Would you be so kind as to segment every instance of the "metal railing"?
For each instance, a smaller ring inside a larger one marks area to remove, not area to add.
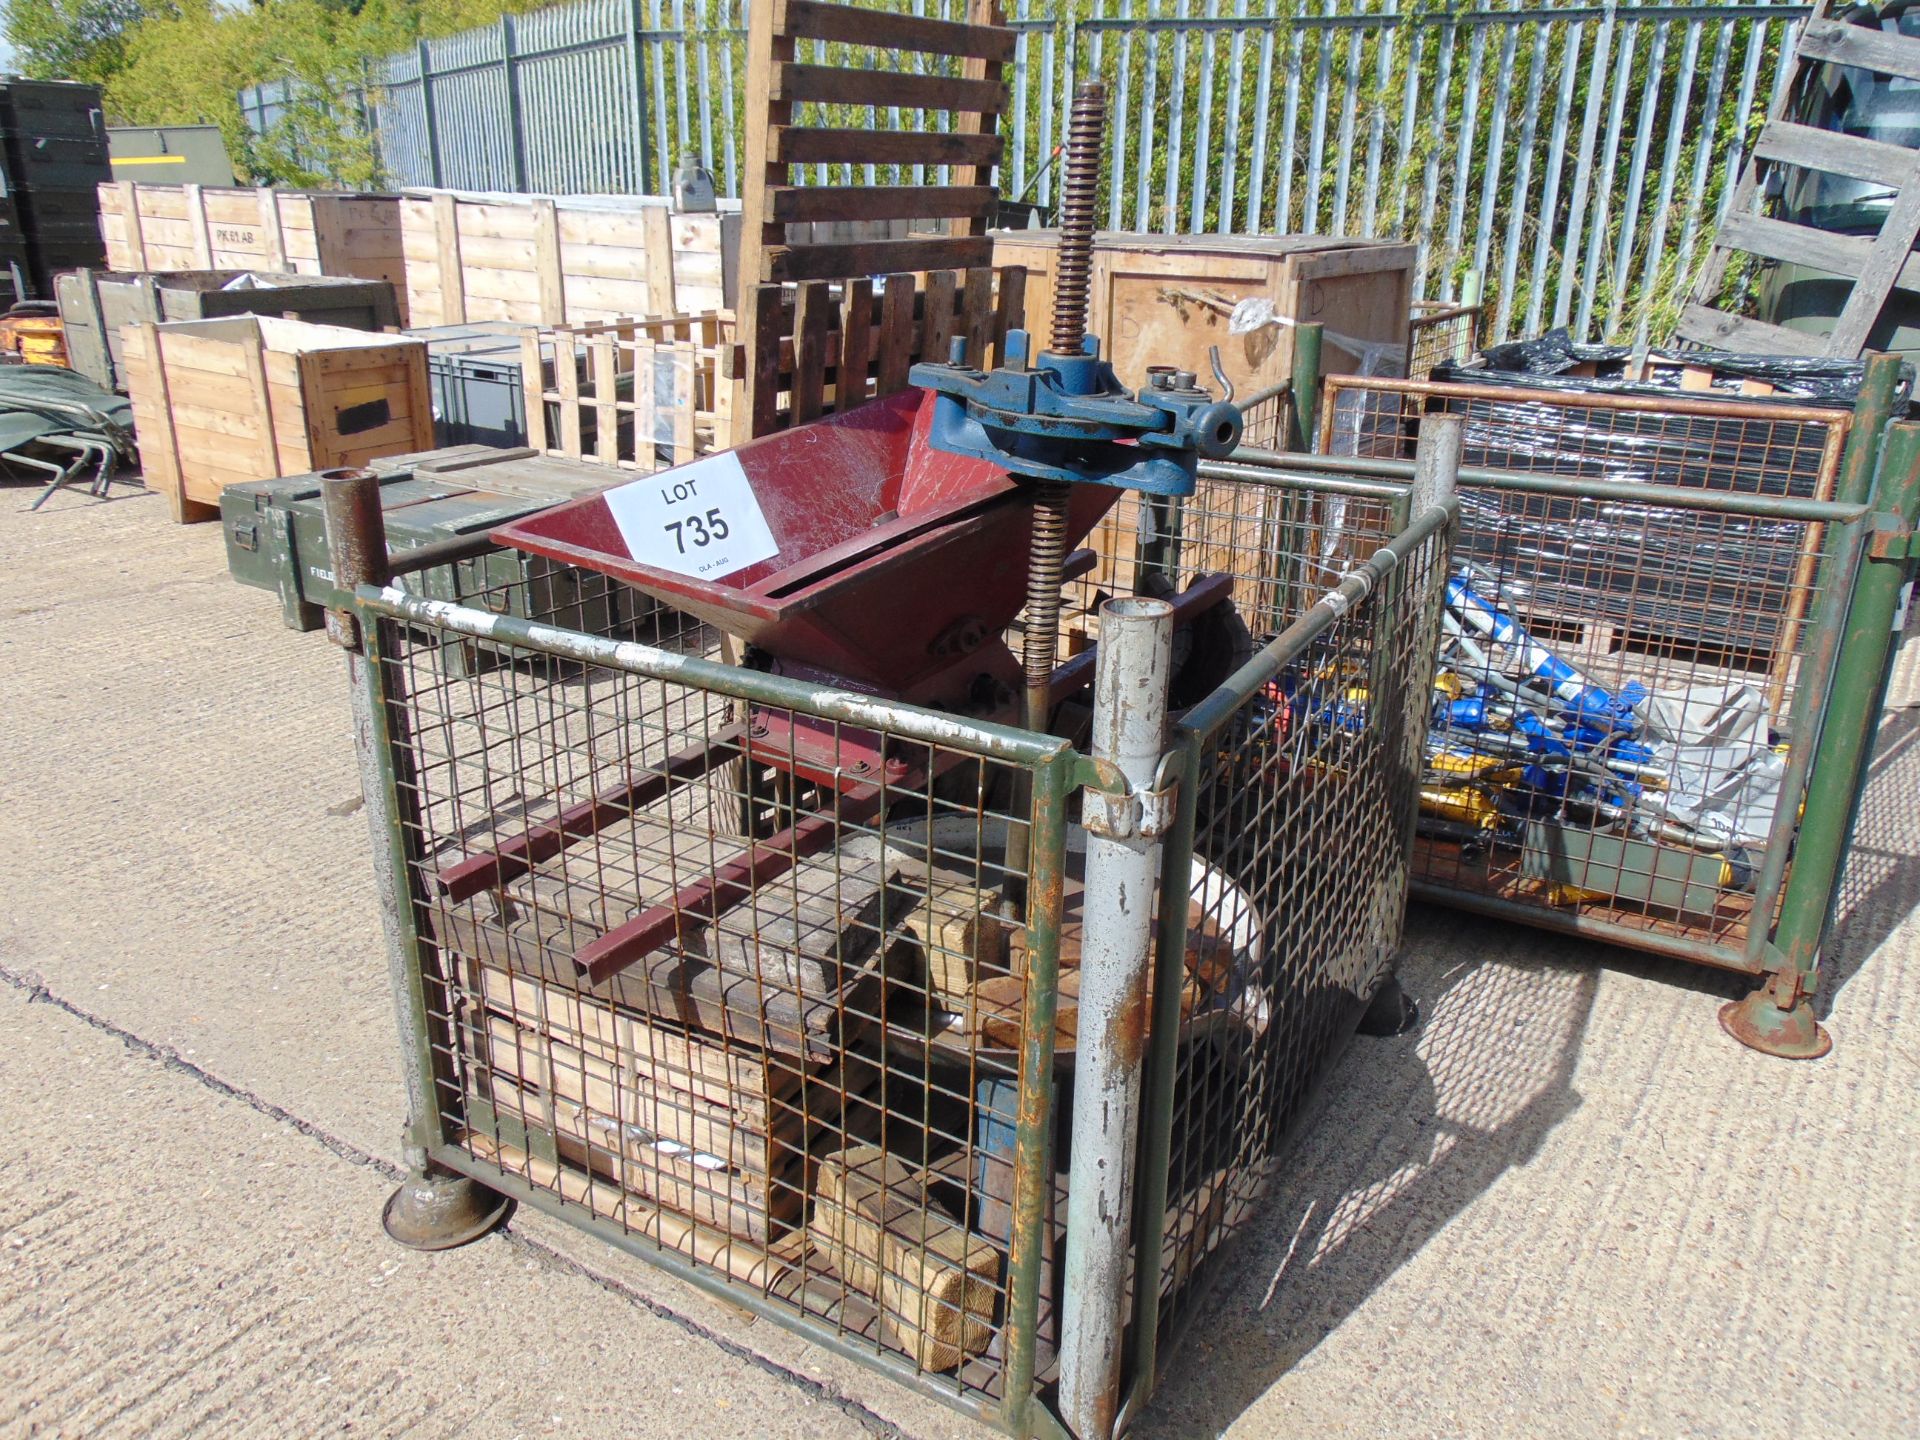
[[[1111,229],[1400,236],[1421,246],[1415,294],[1452,302],[1467,271],[1486,276],[1488,342],[1562,323],[1582,337],[1663,334],[1788,63],[1803,4],[1558,3],[1460,8],[1394,0],[1012,0],[1006,22],[1020,34],[1003,129],[1010,141],[999,181],[1006,196],[1049,204],[1059,188],[1052,160],[1073,86],[1098,73],[1113,96],[1110,171],[1102,212]],[[663,192],[679,155],[705,156],[726,194],[738,194],[746,0],[585,0],[419,46],[373,64],[366,80],[377,147],[391,184],[562,193]],[[816,106],[827,123],[935,129],[943,116]],[[240,105],[256,129],[269,130],[289,104],[285,84],[247,90]],[[800,180],[924,184],[928,174],[867,166],[859,177],[822,168]],[[958,19],[961,0],[888,0],[889,6]]]

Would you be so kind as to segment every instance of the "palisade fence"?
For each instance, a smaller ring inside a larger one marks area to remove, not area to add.
[[[1109,84],[1111,159],[1103,208],[1112,229],[1371,235],[1415,239],[1421,247],[1420,295],[1452,300],[1469,270],[1484,277],[1489,339],[1569,324],[1582,337],[1663,338],[1758,126],[1788,74],[1802,3],[1540,3],[1471,9],[1383,0],[1006,0],[1007,21],[1019,34],[1000,183],[1005,196],[1050,204],[1059,179],[1052,161],[1073,87],[1096,74]],[[562,193],[663,192],[679,156],[704,156],[726,195],[738,194],[747,0],[584,0],[420,46],[374,64],[348,119],[367,116],[389,184]],[[808,105],[802,122],[938,129],[944,115]],[[940,183],[919,167],[809,167],[803,183]],[[241,107],[263,134],[288,110],[286,85],[244,92]],[[961,19],[965,0],[884,0],[890,8]],[[902,55],[901,66],[937,72],[947,62]],[[833,63],[835,45],[797,58]]]

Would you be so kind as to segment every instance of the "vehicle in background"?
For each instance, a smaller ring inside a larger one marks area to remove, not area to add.
[[[110,166],[114,180],[172,184],[186,183],[213,186],[233,186],[236,182],[222,134],[216,125],[107,127]]]

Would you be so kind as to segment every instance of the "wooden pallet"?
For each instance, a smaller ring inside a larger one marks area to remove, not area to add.
[[[1861,354],[1893,289],[1920,291],[1920,258],[1912,253],[1920,231],[1920,151],[1811,127],[1785,118],[1809,75],[1825,64],[1840,64],[1920,83],[1920,41],[1835,19],[1831,0],[1820,0],[1803,26],[1794,59],[1791,83],[1782,87],[1763,131],[1744,166],[1676,334],[1681,341],[1744,353],[1850,358]],[[1817,270],[1850,279],[1854,286],[1830,336],[1823,338],[1715,308],[1734,257],[1743,254]],[[1776,175],[1796,170],[1835,174],[1888,187],[1897,193],[1878,236],[1836,234],[1756,213],[1756,202]]]
[[[998,197],[991,176],[1004,148],[995,128],[1009,97],[1000,69],[1014,54],[1015,35],[1000,23],[998,0],[968,0],[965,24],[814,0],[775,0],[752,9],[746,92],[760,108],[747,118],[739,304],[742,344],[727,426],[731,441],[745,440],[898,390],[913,359],[943,356],[948,334],[979,337],[974,363],[983,363],[991,327],[996,334],[1020,322],[1020,291],[992,285],[993,243],[987,233]],[[872,130],[803,123],[809,105],[875,106],[945,113],[951,119],[945,131]],[[794,165],[948,167],[946,185],[794,185]],[[913,73],[895,67],[901,54],[960,60],[959,75]],[[882,239],[846,239],[834,227],[846,223],[902,225],[907,233]],[[803,44],[816,59],[831,50],[835,65],[801,61]],[[824,282],[844,282],[836,294]]]

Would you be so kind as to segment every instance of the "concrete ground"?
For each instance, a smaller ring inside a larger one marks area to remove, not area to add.
[[[549,1220],[523,1211],[501,1236],[432,1258],[400,1250],[380,1232],[377,1212],[396,1172],[400,1089],[339,656],[321,637],[284,631],[273,598],[228,580],[217,527],[172,527],[158,499],[60,496],[36,515],[16,488],[0,492],[0,709],[11,745],[0,773],[0,846],[12,857],[0,931],[0,1435],[957,1436],[982,1433],[957,1416]],[[1835,1053],[1810,1066],[1768,1061],[1722,1038],[1714,1012],[1740,981],[1442,911],[1415,910],[1405,975],[1427,1011],[1413,1035],[1357,1042],[1332,1080],[1323,1110],[1136,1431],[1144,1436],[1912,1436],[1920,1433],[1920,1120],[1911,1101],[1920,1083],[1920,731],[1895,721],[1877,762],[1826,995]]]

